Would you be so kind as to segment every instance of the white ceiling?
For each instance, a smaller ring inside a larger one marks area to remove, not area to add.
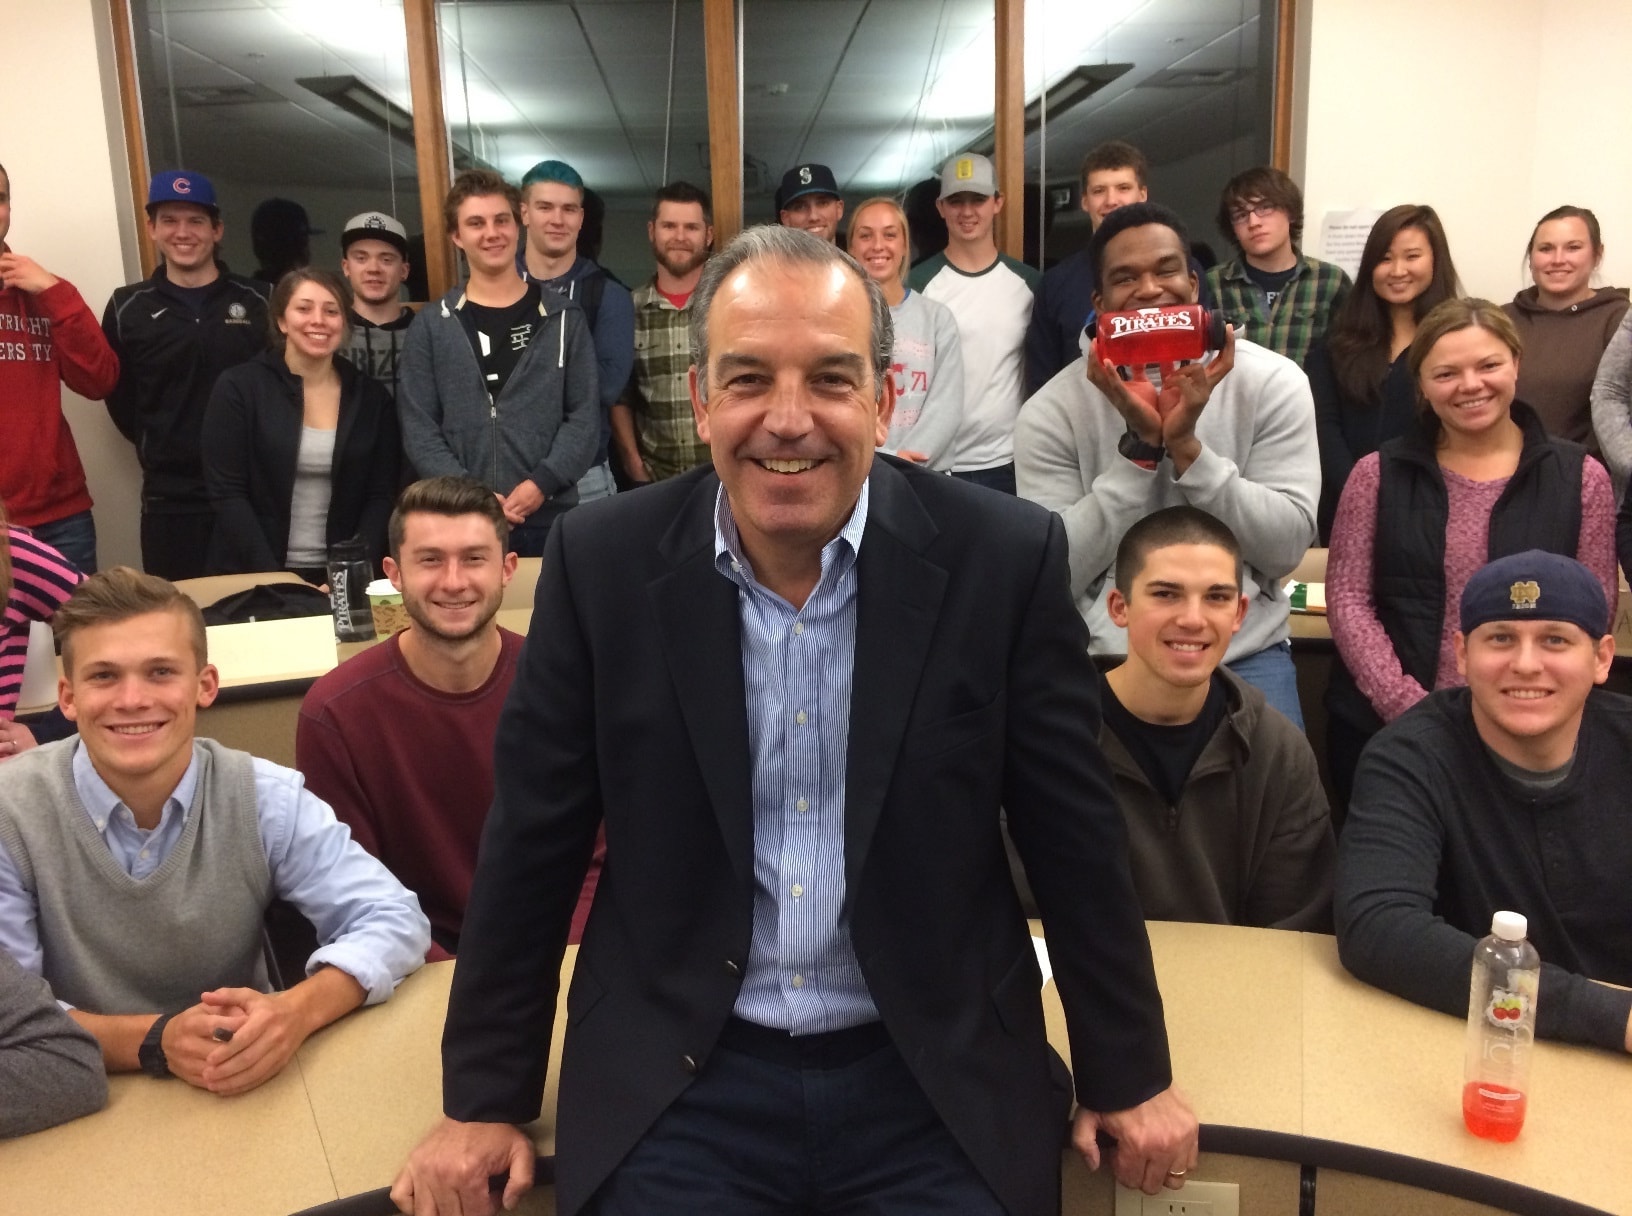
[[[663,180],[665,117],[669,99],[671,19],[676,17],[667,177],[707,183],[707,113],[700,0],[442,0],[444,103],[452,137],[515,178],[539,158],[563,158],[608,197],[646,197]],[[351,74],[409,108],[401,0],[135,0],[151,35],[142,62],[145,116],[155,168],[171,160],[179,127],[181,164],[226,179],[304,186],[379,186],[395,173],[398,190],[412,190],[413,160],[407,148],[295,83],[299,76]],[[992,0],[744,0],[744,148],[750,162],[749,189],[771,190],[784,167],[808,159],[829,164],[848,193],[893,190],[919,179],[992,126]],[[1047,126],[1049,179],[1069,180],[1087,149],[1112,136],[1132,139],[1157,165],[1177,161],[1266,125],[1256,91],[1259,0],[1027,0],[1027,96],[1082,63],[1132,63],[1131,71]],[[229,105],[170,105],[170,82],[179,90],[256,86],[257,99]],[[1245,69],[1236,83],[1151,88],[1153,74],[1172,69]],[[1028,139],[1028,165],[1035,173],[1041,142]]]

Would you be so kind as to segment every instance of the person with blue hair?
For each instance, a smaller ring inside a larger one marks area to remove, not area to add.
[[[584,220],[585,185],[577,170],[561,160],[545,160],[533,166],[522,178],[524,242],[517,254],[517,269],[524,279],[534,281],[577,304],[585,314],[597,356],[599,392],[599,439],[593,464],[577,485],[581,503],[616,492],[608,456],[611,436],[610,410],[629,381],[634,362],[634,309],[630,289],[577,247]]]

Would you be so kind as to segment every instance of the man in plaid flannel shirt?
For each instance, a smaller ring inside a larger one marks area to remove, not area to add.
[[[1217,217],[1219,231],[1237,248],[1238,256],[1207,271],[1206,281],[1217,307],[1235,327],[1237,335],[1286,356],[1301,367],[1312,343],[1326,334],[1352,285],[1348,276],[1340,267],[1303,256],[1299,247],[1303,224],[1302,192],[1287,174],[1270,166],[1245,170],[1225,184]]]
[[[679,180],[658,190],[648,233],[657,265],[653,280],[632,292],[635,314],[635,366],[628,385],[611,411],[613,441],[625,478],[635,485],[676,476],[711,460],[709,449],[697,434],[688,385],[690,299],[712,247],[711,203],[707,192]]]

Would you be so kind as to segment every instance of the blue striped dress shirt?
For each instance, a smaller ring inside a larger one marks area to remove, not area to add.
[[[844,831],[846,766],[855,641],[857,586],[856,559],[867,518],[868,488],[865,482],[848,523],[822,550],[820,580],[800,610],[757,582],[744,552],[723,486],[718,493],[715,514],[715,561],[718,571],[737,586],[752,776],[755,888],[750,953],[734,1013],[747,1021],[800,1034],[830,1032],[879,1019],[841,916],[845,893]]]

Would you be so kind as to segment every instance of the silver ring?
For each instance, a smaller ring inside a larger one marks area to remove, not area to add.
[[[1182,1177],[1186,1176],[1188,1171],[1183,1169],[1178,1170],[1170,1170],[1167,1172],[1167,1176],[1172,1177]]]

